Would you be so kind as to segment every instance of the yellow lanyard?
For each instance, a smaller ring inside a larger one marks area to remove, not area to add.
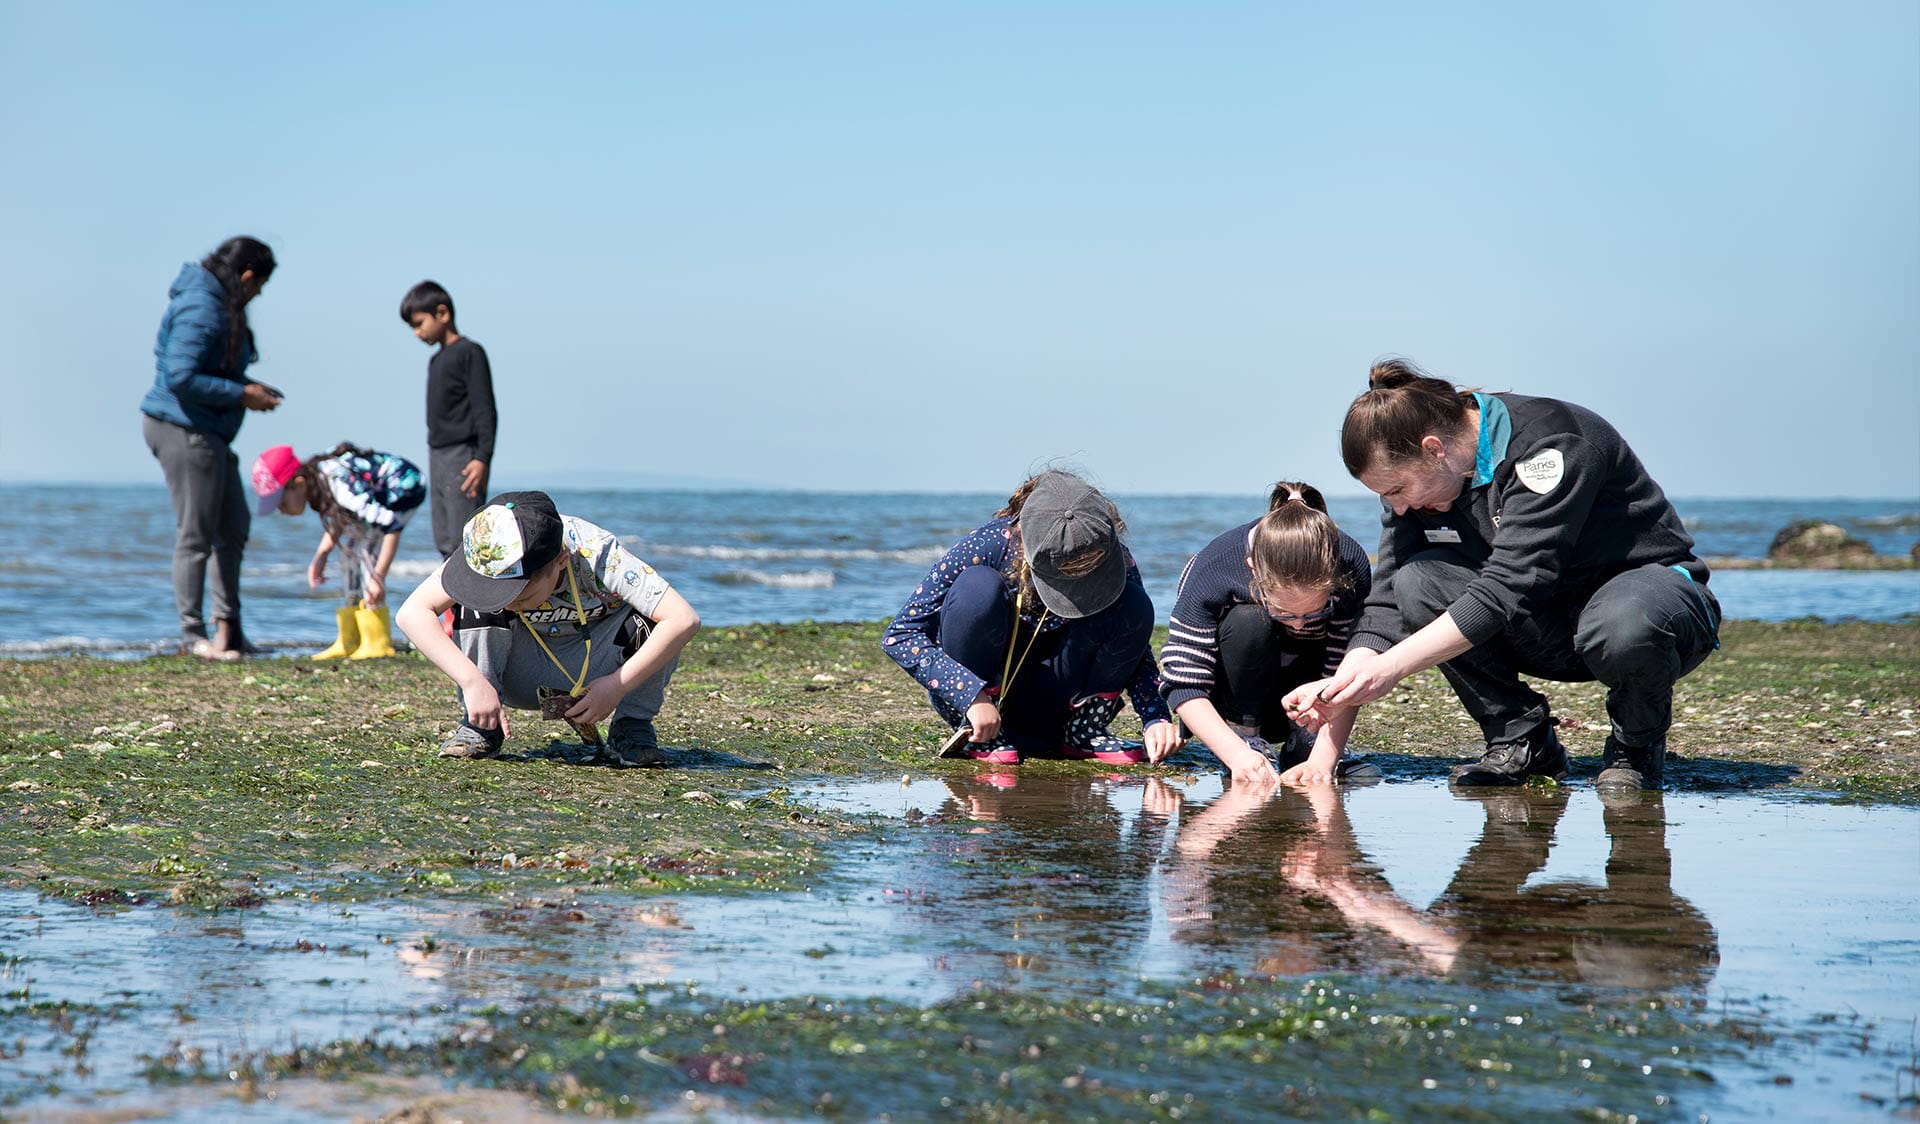
[[[585,645],[585,654],[580,672],[574,679],[569,693],[571,697],[579,697],[584,694],[584,683],[591,660],[591,638],[586,615],[583,608],[574,575],[571,558],[566,558],[566,566],[569,588],[580,624]],[[537,629],[527,619],[523,611],[516,613],[550,660],[563,675],[567,674],[565,666],[557,659]]]
[[[1018,663],[1014,662],[1013,653],[1024,603],[1024,589],[1017,593],[1013,625],[1003,669],[999,695],[996,701],[996,707],[1004,708],[1012,677],[1017,675],[1041,632],[1048,614],[1045,605],[1033,633],[1021,653]]]

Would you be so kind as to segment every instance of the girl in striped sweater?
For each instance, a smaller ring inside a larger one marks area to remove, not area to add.
[[[1266,516],[1222,533],[1190,561],[1182,574],[1162,659],[1164,696],[1176,715],[1228,768],[1236,782],[1331,783],[1335,778],[1379,774],[1376,766],[1342,759],[1356,711],[1346,710],[1314,736],[1293,722],[1282,702],[1290,689],[1326,676],[1341,663],[1354,623],[1371,588],[1369,559],[1363,547],[1336,527],[1318,490],[1302,482],[1274,484]]]

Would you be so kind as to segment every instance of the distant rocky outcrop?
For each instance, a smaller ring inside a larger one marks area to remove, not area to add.
[[[1909,556],[1877,554],[1871,544],[1850,534],[1839,525],[1819,519],[1807,519],[1795,522],[1779,531],[1772,540],[1765,559],[1739,558],[1718,558],[1709,560],[1710,567],[1717,569],[1853,569],[1872,570],[1920,568],[1920,544],[1916,544]]]
[[[1774,563],[1788,563],[1817,568],[1839,568],[1850,562],[1874,557],[1875,552],[1870,543],[1854,537],[1838,525],[1820,520],[1808,519],[1795,522],[1776,534],[1769,547],[1767,557]]]

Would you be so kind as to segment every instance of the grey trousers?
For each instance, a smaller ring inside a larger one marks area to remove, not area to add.
[[[509,613],[478,616],[463,610],[456,619],[454,638],[459,648],[497,691],[504,705],[513,709],[539,710],[538,687],[570,689],[586,655],[586,646],[575,624],[555,626],[541,634],[555,659],[550,659],[523,624]],[[650,624],[629,608],[595,621],[588,627],[593,645],[585,676],[586,683],[615,670],[643,643]],[[677,666],[677,657],[662,670],[630,691],[616,708],[614,718],[654,719],[663,705],[668,684]]]
[[[1673,684],[1704,661],[1716,645],[1721,609],[1711,593],[1671,568],[1654,564],[1615,575],[1581,604],[1557,603],[1544,612],[1512,622],[1506,632],[1441,665],[1442,672],[1489,743],[1519,740],[1548,720],[1547,699],[1521,681],[1520,675],[1569,682],[1598,681],[1609,687],[1606,702],[1613,737],[1625,746],[1643,747],[1659,743],[1670,725]],[[1477,566],[1456,551],[1432,550],[1413,555],[1392,577],[1393,592],[1407,629],[1415,630],[1440,617],[1478,574]]]
[[[143,415],[143,436],[162,467],[176,519],[176,541],[172,561],[172,584],[183,636],[204,637],[208,634],[203,609],[203,587],[207,585],[209,556],[214,563],[211,579],[214,619],[238,620],[240,616],[240,568],[252,518],[249,490],[242,484],[237,459],[228,442],[205,432]]]
[[[429,448],[429,475],[434,543],[444,559],[461,550],[461,535],[465,524],[482,506],[487,495],[488,480],[482,480],[478,498],[469,498],[460,489],[462,471],[475,455],[477,447],[471,443]]]

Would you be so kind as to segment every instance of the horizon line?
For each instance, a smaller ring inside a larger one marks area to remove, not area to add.
[[[618,492],[677,492],[719,494],[779,493],[784,494],[931,496],[1000,496],[1002,489],[950,489],[801,486],[723,482],[706,483],[686,482],[682,483],[620,483],[600,485],[565,483],[552,486],[554,490]],[[1794,501],[1911,502],[1920,506],[1920,494],[1897,495],[1891,494],[1673,494],[1675,500],[1756,501]],[[0,487],[58,487],[81,488],[143,487],[165,490],[164,480],[23,478],[0,480]],[[1236,499],[1266,492],[1264,488],[1246,491],[1165,491],[1112,489],[1113,495],[1155,498],[1209,498]],[[1376,498],[1365,492],[1341,493],[1322,490],[1328,500],[1361,500]]]

